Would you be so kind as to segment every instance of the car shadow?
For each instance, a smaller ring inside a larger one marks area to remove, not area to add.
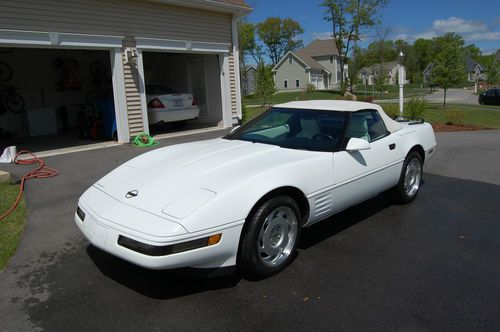
[[[329,238],[362,221],[394,204],[387,193],[383,193],[368,200],[334,215],[309,227],[303,229],[300,242],[298,246],[299,249],[305,250],[318,244]]]
[[[87,252],[97,268],[107,277],[124,286],[150,298],[159,299],[167,299],[181,297],[192,294],[213,290],[223,289],[235,287],[241,279],[240,275],[231,271],[224,271],[224,269],[210,270],[179,269],[175,270],[152,270],[143,268],[130,263],[103,251],[90,244],[87,248]]]

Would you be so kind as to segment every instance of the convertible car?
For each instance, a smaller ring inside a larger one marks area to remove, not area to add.
[[[264,277],[277,273],[293,261],[302,229],[388,190],[397,203],[408,203],[416,197],[421,185],[423,166],[434,154],[436,143],[432,126],[422,121],[394,121],[384,113],[380,106],[369,103],[341,101],[298,101],[278,105],[221,138],[171,146],[145,153],[123,164],[98,181],[80,197],[74,221],[92,245],[135,264],[152,269],[167,269],[184,267],[211,268],[234,266],[252,274]]]

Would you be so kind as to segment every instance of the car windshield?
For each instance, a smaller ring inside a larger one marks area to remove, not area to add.
[[[338,151],[342,143],[345,133],[348,116],[347,112],[299,109],[273,108],[231,133],[224,138],[229,139],[240,140],[275,145],[285,148],[309,150],[314,151]]]
[[[147,94],[153,95],[170,94],[174,94],[179,92],[169,87],[158,84],[151,84],[153,85],[148,85],[146,86],[146,90]]]

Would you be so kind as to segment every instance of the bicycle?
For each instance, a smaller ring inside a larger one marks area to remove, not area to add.
[[[22,113],[25,109],[25,100],[20,94],[16,92],[20,88],[6,86],[4,85],[0,85],[0,115],[5,113],[7,111],[14,113]]]

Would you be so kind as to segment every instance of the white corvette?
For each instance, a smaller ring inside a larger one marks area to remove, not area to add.
[[[302,228],[310,225],[389,189],[399,203],[412,202],[420,188],[423,166],[433,154],[436,144],[432,127],[423,121],[397,122],[388,117],[379,105],[357,102],[335,101],[299,101],[278,105],[223,138],[164,147],[141,155],[120,166],[98,181],[81,196],[75,216],[75,223],[93,245],[135,264],[152,269],[166,269],[182,267],[209,268],[235,266],[258,276],[269,276],[283,269],[294,257]]]

